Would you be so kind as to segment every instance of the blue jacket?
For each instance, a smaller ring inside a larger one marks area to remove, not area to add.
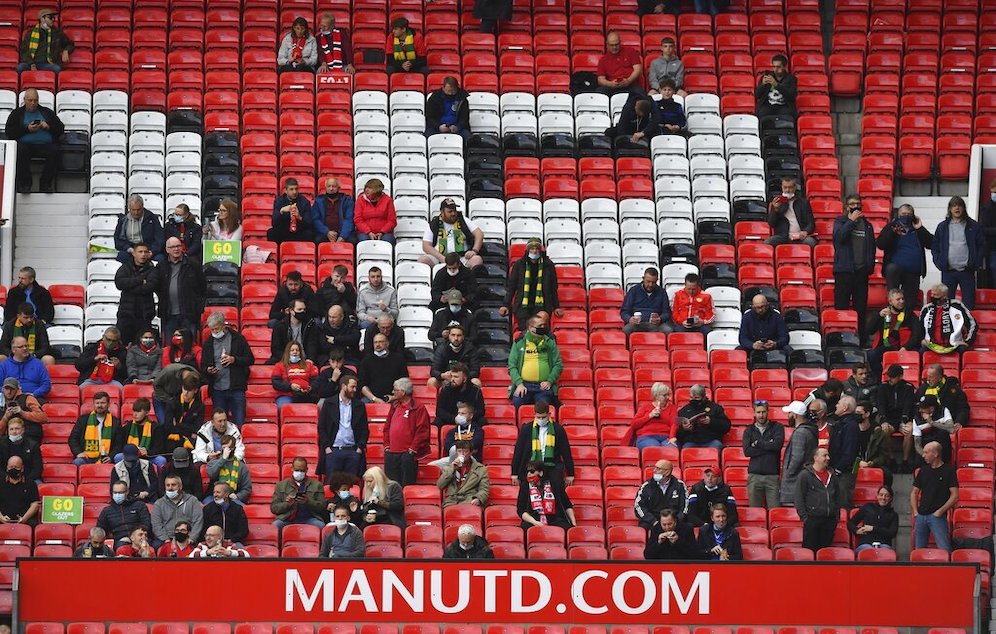
[[[282,194],[275,198],[272,216],[272,225],[275,227],[280,226],[289,227],[289,216],[286,214],[281,214],[280,209],[292,203],[286,194]],[[295,202],[298,208],[301,218],[299,222],[299,226],[308,227],[314,227],[314,217],[310,201],[303,195],[299,193]]]
[[[660,285],[656,286],[653,292],[648,294],[641,284],[636,284],[627,291],[620,312],[623,322],[627,324],[635,312],[642,312],[641,321],[648,322],[652,312],[660,315],[662,321],[671,321],[671,311],[666,291]]]
[[[832,236],[834,248],[833,272],[849,273],[854,272],[854,261],[851,234],[857,223],[851,220],[845,215],[841,215],[834,220]],[[860,221],[864,226],[866,236],[865,243],[865,252],[863,256],[864,270],[869,273],[873,270],[875,262],[876,243],[874,229],[866,219],[862,218]]]
[[[11,377],[16,378],[20,382],[22,391],[31,394],[40,399],[47,395],[51,388],[51,380],[48,372],[43,362],[32,355],[24,362],[18,362],[12,356],[0,363],[0,381]]]
[[[354,201],[352,197],[341,192],[338,198],[339,236],[346,241],[354,235]],[[324,238],[330,229],[325,225],[327,198],[325,194],[317,196],[312,208],[314,217],[314,228],[319,237]]]
[[[966,216],[965,220],[967,224],[965,230],[969,256],[966,270],[974,271],[982,267],[986,253],[985,242],[985,237],[981,227],[978,222]],[[934,264],[941,271],[949,270],[948,261],[948,247],[950,218],[946,218],[937,227],[934,233],[934,237],[931,247],[931,251]]]
[[[743,315],[739,335],[740,346],[744,349],[751,349],[754,342],[768,339],[776,341],[778,348],[783,348],[787,346],[789,341],[789,334],[784,319],[778,311],[770,308],[764,317],[758,316],[756,312],[752,309],[747,310]]]
[[[165,235],[163,227],[157,215],[144,208],[141,223],[142,241],[148,244],[154,256],[161,256],[164,252]],[[118,219],[114,235],[115,248],[120,252],[126,252],[133,244],[127,239],[125,232],[125,221],[127,214],[121,214]]]

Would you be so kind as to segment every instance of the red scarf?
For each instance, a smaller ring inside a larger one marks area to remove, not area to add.
[[[152,352],[156,348],[156,344],[154,343],[150,346],[146,347],[145,345],[140,342],[139,341],[139,346],[140,350],[141,350],[147,354]]]
[[[319,32],[316,38],[322,52],[322,60],[330,69],[339,70],[343,69],[342,54],[342,37],[340,29],[334,29],[328,34]]]
[[[96,363],[90,375],[89,379],[104,383],[108,383],[113,380],[115,369],[108,359],[108,361],[100,362]],[[98,344],[96,356],[103,355],[107,355],[106,348],[102,338]]]
[[[544,525],[548,524],[547,517],[555,515],[556,511],[556,502],[550,482],[546,481],[543,486],[542,496],[536,484],[529,483],[529,497],[532,510],[538,514],[540,523]]]
[[[292,35],[292,54],[291,56],[292,60],[303,57],[303,51],[306,44],[307,38],[305,37],[297,38]]]

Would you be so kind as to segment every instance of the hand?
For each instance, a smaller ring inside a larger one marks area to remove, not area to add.
[[[222,456],[225,460],[229,459],[232,455],[234,449],[230,446],[225,446],[222,450]]]
[[[554,310],[554,316],[558,317],[563,317],[564,313],[564,311],[562,308],[558,308]]]
[[[331,377],[332,381],[337,381],[341,378],[342,374],[342,372],[340,368],[334,368],[331,374]]]
[[[513,392],[513,396],[520,397],[526,394],[527,390],[523,384],[519,384]]]
[[[235,357],[231,355],[226,353],[221,356],[221,362],[223,366],[227,367],[232,365],[235,361]]]
[[[674,531],[670,531],[664,534],[666,540],[673,544],[678,540],[678,534]]]
[[[449,126],[448,126],[444,124],[440,124],[438,128],[440,132],[444,133],[448,132]]]
[[[288,494],[285,499],[285,502],[289,504],[295,504],[296,502],[296,494],[291,493],[293,494]]]
[[[848,213],[848,218],[853,222],[858,221],[862,216],[861,210],[855,210]]]
[[[519,483],[519,478],[517,475],[513,475],[512,474],[511,479],[513,485],[518,485]]]
[[[0,514],[0,523],[5,523],[3,524],[15,522],[14,521],[16,520],[13,520],[8,516]]]
[[[372,400],[376,403],[385,403],[385,402],[382,398],[375,396],[374,396]]]
[[[755,350],[760,350],[764,349],[765,344],[764,341],[756,341],[752,344],[752,348]]]
[[[774,349],[776,346],[776,342],[775,342],[771,340],[766,340],[764,343],[764,349],[771,350],[769,349]]]
[[[381,311],[387,311],[388,307],[386,303],[381,300],[379,301],[378,302],[378,306]]]
[[[889,307],[884,307],[879,313],[880,316],[884,318],[885,317],[891,312]]]
[[[641,321],[641,317],[634,315],[630,318],[628,323],[634,325],[638,325]]]
[[[922,227],[922,223],[918,216],[913,216],[913,222],[912,226],[916,229],[918,229]]]
[[[218,373],[218,369],[214,366],[209,366],[207,369],[207,373],[211,375],[217,374]]]
[[[297,393],[301,392],[302,390],[300,386],[296,384],[291,384],[291,391]]]
[[[411,61],[407,61],[403,62],[402,67],[405,71],[409,71],[412,69],[413,65]]]
[[[103,456],[100,458],[100,462],[104,464],[110,464],[112,459],[108,456]]]
[[[329,241],[335,241],[338,237],[338,233],[335,231],[329,230],[326,235]]]
[[[121,360],[116,357],[110,359],[110,364],[116,368],[120,366],[120,361]]]
[[[806,239],[809,235],[808,232],[804,231],[800,231],[799,233],[798,231],[798,240],[802,240]]]
[[[867,461],[860,461],[859,463],[859,467],[864,468],[870,467],[871,463]]]
[[[548,381],[544,381],[540,383],[540,388],[545,391],[549,391],[552,387],[552,383]]]
[[[474,497],[470,503],[476,506],[481,506],[481,502],[479,499],[475,498]]]
[[[36,71],[37,69],[37,65],[35,64],[31,64],[30,68],[32,71]]]
[[[723,552],[723,548],[722,547],[717,545],[718,546],[713,547],[710,551],[712,554],[719,555]]]
[[[895,427],[889,423],[882,423],[881,427],[883,431],[886,435],[890,435],[895,432]]]
[[[81,452],[76,455],[76,458],[82,458],[86,457],[86,453],[85,452]]]
[[[960,431],[964,427],[959,423],[954,423],[953,427],[955,432],[956,433]]]
[[[631,141],[635,142],[640,140],[644,138],[645,134],[642,132],[635,132],[631,137]]]
[[[345,69],[344,69],[346,73],[352,74],[356,71],[355,70],[352,64],[348,64],[350,65],[346,65]]]
[[[651,314],[650,319],[650,323],[653,325],[659,325],[662,321],[660,316],[655,314]]]
[[[105,354],[97,354],[94,358],[95,362],[100,363],[102,363],[108,360],[108,356]]]
[[[509,312],[508,308],[504,306],[500,307],[499,307],[498,311],[501,316],[507,316]]]
[[[209,452],[207,458],[208,456],[209,461],[212,460],[216,459],[220,456],[221,456],[222,452],[218,451],[213,451],[215,452]]]
[[[328,72],[330,72],[326,63],[323,63],[318,67],[317,72],[319,74],[324,74]]]
[[[574,476],[565,476],[565,485],[568,486],[572,486],[574,482],[575,478]]]
[[[947,512],[943,512],[939,510],[931,514],[935,517],[936,517],[940,518],[945,516]]]
[[[147,491],[142,491],[144,492],[139,493],[137,497],[137,498],[141,500],[146,500],[144,499],[148,498],[149,494]]]
[[[908,436],[908,435],[912,434],[912,423],[903,423],[901,426],[901,430],[903,434]]]

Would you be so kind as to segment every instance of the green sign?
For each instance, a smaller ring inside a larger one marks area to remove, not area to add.
[[[83,524],[83,504],[84,498],[81,496],[44,496],[42,499],[42,523],[54,523],[79,524]]]
[[[203,243],[203,263],[220,262],[231,262],[238,266],[241,266],[242,254],[242,248],[241,241],[237,240],[205,240]]]

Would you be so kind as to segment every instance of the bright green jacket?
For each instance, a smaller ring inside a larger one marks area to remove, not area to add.
[[[531,337],[531,334],[527,333],[522,337],[513,343],[510,350],[508,362],[508,370],[511,378],[510,395],[515,388],[522,383],[521,370],[524,360],[526,337]],[[551,337],[545,337],[544,348],[547,356],[548,376],[543,379],[553,384],[553,392],[557,392],[557,382],[563,370],[563,362],[555,339]]]

